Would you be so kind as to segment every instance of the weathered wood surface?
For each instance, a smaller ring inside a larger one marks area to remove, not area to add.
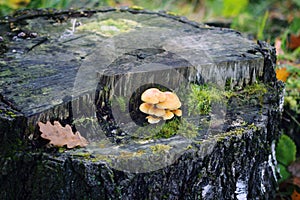
[[[256,44],[232,30],[208,27],[189,21],[184,18],[156,12],[124,8],[117,11],[113,9],[106,9],[95,11],[45,11],[24,12],[19,15],[2,20],[0,26],[0,34],[3,38],[0,67],[0,112],[0,167],[0,197],[30,199],[212,199],[270,199],[274,196],[276,185],[276,177],[274,147],[278,135],[277,124],[280,112],[281,85],[277,83],[274,72],[275,58],[274,49],[262,42]],[[209,117],[209,126],[197,131],[185,129],[185,134],[192,131],[193,138],[178,134],[166,139],[149,139],[148,129],[140,125],[137,118],[132,117],[129,103],[138,104],[133,95],[152,85],[161,85],[177,93],[182,101],[184,113],[182,119],[197,126],[201,125],[203,119]],[[247,99],[242,104],[239,98],[232,98],[228,104],[217,106],[208,116],[191,116],[187,114],[188,106],[187,96],[189,84],[213,84],[224,90],[228,88],[241,89],[258,81],[268,86],[266,94]],[[61,153],[44,149],[45,141],[41,140],[36,122],[58,120],[63,124],[70,124],[89,140],[90,144],[86,149],[66,150]],[[142,134],[132,133],[141,127]],[[126,105],[124,110],[120,107],[121,101]]]

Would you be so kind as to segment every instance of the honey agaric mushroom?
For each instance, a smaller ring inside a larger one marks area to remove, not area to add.
[[[150,88],[143,92],[141,96],[141,100],[147,103],[154,104],[158,104],[156,103],[162,102],[166,100],[166,95],[158,89],[156,88]]]
[[[156,104],[157,108],[164,109],[175,110],[181,107],[181,103],[178,97],[175,93],[169,92],[164,92],[164,93],[166,96],[166,100],[162,102]]]
[[[149,103],[142,103],[139,107],[140,111],[144,113],[149,114],[149,110],[154,107],[154,105]]]
[[[166,112],[164,116],[162,116],[164,120],[168,120],[173,118],[174,117],[174,113],[169,110],[166,110]]]
[[[141,96],[141,100],[145,103],[142,103],[139,107],[140,111],[144,113],[149,114],[146,118],[150,124],[154,124],[159,122],[161,119],[166,120],[173,119],[174,115],[178,116],[182,116],[182,112],[179,108],[181,107],[181,103],[178,97],[175,93],[167,91],[168,92],[161,92],[159,89],[155,88],[150,88],[145,91],[144,91]]]
[[[147,114],[153,115],[159,117],[163,116],[164,114],[165,116],[166,111],[163,109],[156,108],[154,105],[153,107],[149,109],[149,113]]]
[[[150,124],[154,124],[159,122],[160,120],[160,118],[157,118],[150,115],[151,116],[147,116],[146,118]]]
[[[182,111],[179,109],[171,111],[177,116],[179,117],[182,116]]]

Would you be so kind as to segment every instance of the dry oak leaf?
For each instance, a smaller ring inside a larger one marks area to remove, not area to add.
[[[73,148],[77,146],[83,147],[87,146],[88,142],[87,141],[84,137],[82,137],[78,131],[74,134],[69,124],[64,127],[57,121],[54,121],[54,122],[53,126],[48,120],[46,124],[45,124],[41,122],[37,122],[40,128],[41,133],[42,131],[41,137],[51,141],[48,143],[58,147],[63,147],[61,146],[67,145],[67,148]]]

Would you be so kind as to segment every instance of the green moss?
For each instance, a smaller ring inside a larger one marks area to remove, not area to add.
[[[261,129],[258,127],[253,123],[247,126],[248,129],[251,129],[256,132],[257,131]]]
[[[66,148],[64,147],[59,147],[58,150],[59,153],[64,153],[66,150]]]
[[[11,111],[7,111],[6,114],[6,116],[8,116],[12,118],[16,118],[17,115],[13,112]]]
[[[102,35],[106,37],[110,37],[123,33],[129,32],[133,30],[137,27],[141,27],[141,25],[137,22],[132,20],[124,19],[106,19],[108,20],[89,22],[91,23],[83,24],[84,25],[78,27],[77,30],[82,31],[87,31],[94,32],[98,34]]]
[[[190,139],[197,137],[199,128],[194,125],[195,124],[190,123],[184,119],[182,119],[177,132],[175,132],[179,135],[185,136],[183,137]]]
[[[163,153],[169,151],[172,147],[168,145],[160,144],[156,144],[158,145],[150,146],[150,148],[152,151],[152,153],[156,154]]]
[[[236,91],[235,90],[233,96],[239,98],[240,102],[242,103],[246,103],[250,102],[250,104],[257,105],[257,104],[262,105],[264,96],[268,91],[268,86],[262,83],[254,83],[256,84],[248,85],[244,88],[244,89]]]
[[[175,120],[168,121],[165,123],[160,127],[159,132],[157,132],[153,138],[157,139],[162,138],[169,138],[175,135],[176,134],[178,129],[179,129],[179,125],[180,121],[177,119],[173,119]]]
[[[244,91],[249,97],[253,96],[258,99],[260,104],[263,104],[263,99],[264,95],[268,92],[267,86],[265,84],[261,83],[255,83],[257,84],[253,84],[245,87]]]
[[[45,87],[47,88],[42,88],[41,91],[42,94],[45,95],[50,93],[52,89],[50,88]]]
[[[194,147],[192,145],[188,145],[185,149],[186,150],[192,149]]]
[[[255,132],[259,130],[260,130],[260,128],[256,126],[256,125],[252,123],[252,124],[244,126],[244,127],[237,128],[233,130],[228,131],[228,132],[217,134],[219,135],[215,136],[217,139],[217,141],[221,141],[234,135],[236,135],[236,136],[244,134],[247,130],[253,130],[251,131]]]
[[[210,113],[211,111],[211,107],[213,103],[222,103],[227,102],[226,96],[226,92],[219,89],[213,86],[209,85],[203,85],[191,84],[190,86],[191,92],[188,96],[188,106],[189,104],[188,111],[188,115],[206,115]]]
[[[138,157],[142,156],[145,152],[144,150],[136,150],[138,151],[134,152],[121,151],[120,154],[119,158],[127,158]]]
[[[82,118],[77,118],[73,121],[73,125],[74,124],[78,126],[84,127],[85,128],[89,126],[89,125],[93,125],[98,123],[97,118],[93,117],[80,117]]]
[[[248,95],[262,95],[266,94],[268,90],[267,89],[266,85],[262,83],[254,83],[256,84],[248,85],[244,88],[243,93],[244,93]]]
[[[71,155],[76,156],[88,159],[90,158],[91,154],[90,152],[76,152],[76,153]]]
[[[134,5],[130,7],[130,9],[137,10],[144,10],[144,8],[140,6]]]
[[[167,11],[167,14],[173,16],[179,16],[177,13],[169,11]]]
[[[154,128],[150,128],[150,126],[145,126],[147,127],[139,127],[134,131],[132,132],[131,136],[133,139],[142,138],[146,140],[151,139],[155,133],[156,132]]]
[[[11,70],[7,69],[5,70],[0,72],[0,77],[7,77],[12,75],[13,74]]]
[[[264,95],[269,91],[266,85],[262,83],[256,83],[251,85],[247,85],[246,87],[241,89],[235,90],[230,89],[231,79],[227,79],[224,91],[215,86],[211,85],[203,85],[191,84],[190,86],[191,92],[188,96],[188,115],[206,115],[211,112],[212,104],[228,104],[229,99],[233,98],[238,98],[238,102],[242,104],[248,103],[257,104],[259,103],[262,104]]]
[[[198,133],[198,129],[196,126],[182,118],[182,119],[178,118],[174,118],[171,120],[169,120],[162,124],[158,124],[143,126],[145,127],[140,127],[133,132],[135,133],[132,133],[133,138],[142,138],[147,140],[148,139],[154,139],[169,138],[175,135],[182,135],[182,136],[190,139],[196,137]]]
[[[103,161],[109,163],[109,164],[112,163],[112,160],[109,155],[105,155],[97,154],[92,156],[94,157],[89,159],[91,162],[96,162]]]

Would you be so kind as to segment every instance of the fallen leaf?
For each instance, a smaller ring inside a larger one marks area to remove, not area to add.
[[[291,198],[293,200],[300,200],[300,195],[296,190],[295,188],[291,196]]]
[[[276,75],[277,79],[282,81],[285,82],[286,82],[286,81],[290,74],[287,70],[286,67],[284,67],[276,69]]]
[[[291,34],[290,34],[287,41],[287,47],[292,50],[296,49],[296,48],[300,47],[300,33],[299,35]]]
[[[64,128],[58,121],[54,121],[54,122],[53,126],[48,120],[46,124],[45,124],[41,122],[37,122],[40,128],[41,133],[42,131],[41,137],[50,141],[49,143],[55,146],[60,147],[67,145],[67,148],[73,148],[77,146],[83,147],[87,146],[88,142],[87,141],[84,137],[82,137],[78,131],[74,134],[70,125],[66,125]]]
[[[300,178],[296,177],[292,177],[294,178],[291,178],[291,183],[299,188],[300,188]]]

